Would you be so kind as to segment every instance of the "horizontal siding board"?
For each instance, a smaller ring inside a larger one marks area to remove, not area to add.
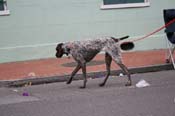
[[[164,0],[160,0],[158,5],[156,0],[151,0],[151,6],[146,8],[117,9],[107,10],[101,10],[100,7],[103,1],[103,0],[51,0],[8,0],[8,7],[11,12],[10,16],[0,16],[0,55],[0,62],[4,62],[40,58],[54,57],[55,52],[55,48],[56,43],[67,41],[81,40],[92,37],[108,35],[118,37],[125,35],[130,35],[130,38],[133,39],[144,35],[163,25],[164,24],[162,10],[165,8],[174,8],[175,1],[171,0],[166,1]],[[165,48],[163,38],[164,30],[156,34],[156,40],[155,37],[150,37],[148,40],[139,42],[136,45],[134,51],[143,50],[157,49],[161,48]],[[161,43],[156,45],[156,46],[148,44],[149,42],[154,43],[152,42]],[[40,54],[39,49],[44,49]]]

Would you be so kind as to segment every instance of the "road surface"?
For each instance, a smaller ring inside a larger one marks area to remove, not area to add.
[[[71,85],[66,85],[65,82],[56,83],[39,85],[31,86],[16,88],[0,88],[0,116],[175,116],[175,71],[171,69],[171,71],[151,72],[152,73],[134,74],[132,76],[133,82],[133,86],[129,87],[124,86],[127,78],[126,76],[120,77],[110,77],[105,87],[99,87],[98,84],[105,78],[92,79],[88,79],[87,88],[85,89],[78,89],[83,84],[82,80],[77,81],[73,81]],[[139,88],[135,86],[140,80],[144,80],[151,85],[143,88]],[[24,96],[23,93],[27,93],[28,95]]]

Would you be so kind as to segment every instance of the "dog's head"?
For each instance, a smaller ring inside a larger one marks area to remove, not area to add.
[[[59,43],[56,48],[56,56],[57,58],[61,58],[64,54],[64,50],[62,46],[63,46],[63,43]]]

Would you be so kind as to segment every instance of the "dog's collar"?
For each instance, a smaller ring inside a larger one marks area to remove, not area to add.
[[[65,50],[64,48],[64,53],[68,56],[70,53],[70,49],[66,48]]]

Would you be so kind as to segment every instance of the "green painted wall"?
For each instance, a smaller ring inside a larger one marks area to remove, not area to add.
[[[0,62],[22,61],[25,60],[46,58],[51,57],[55,57],[55,47],[57,43],[67,41],[82,40],[85,38],[100,36],[111,36],[120,37],[126,35],[130,35],[131,40],[135,38],[141,37],[150,32],[158,28],[164,24],[162,10],[166,8],[174,8],[175,0],[150,0],[151,4],[151,7],[139,8],[116,9],[106,10],[101,10],[100,7],[102,3],[102,0],[8,0],[7,3],[11,14],[8,16],[0,16]],[[164,39],[164,31],[160,31],[162,32],[157,33],[148,39],[136,42],[136,46],[133,51],[143,50],[158,49],[165,48],[166,46]]]

